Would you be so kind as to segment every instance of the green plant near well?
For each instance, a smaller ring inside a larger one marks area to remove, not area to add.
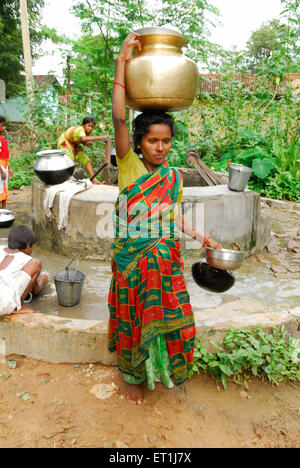
[[[13,174],[13,178],[9,179],[8,187],[11,191],[11,189],[19,189],[20,187],[30,185],[34,176],[33,166],[37,157],[35,153],[24,153],[21,155],[10,159],[10,166],[12,170]]]
[[[290,172],[286,171],[279,171],[275,176],[266,183],[263,191],[265,195],[270,198],[277,199],[282,199],[299,202],[300,200],[300,181],[299,177],[293,177]]]
[[[227,379],[236,379],[237,382],[246,380],[254,376],[260,378],[265,377],[271,382],[275,384],[284,381],[300,381],[300,341],[290,336],[282,325],[279,330],[274,327],[271,333],[268,333],[258,326],[253,329],[229,329],[223,341],[219,344],[214,344],[217,353],[210,353],[205,346],[201,343],[201,338],[197,340],[194,352],[194,363],[190,375],[202,372],[212,375],[221,380],[225,390],[226,388]]]

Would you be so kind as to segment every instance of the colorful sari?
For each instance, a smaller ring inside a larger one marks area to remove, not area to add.
[[[76,127],[72,127],[65,131],[58,139],[58,149],[62,149],[66,150],[67,155],[73,160],[79,162],[85,167],[88,162],[90,161],[89,158],[80,144],[81,142],[81,137],[86,137],[86,132],[82,126],[78,126]]]
[[[169,167],[167,161],[151,174],[146,174],[121,192],[116,204],[116,236],[113,247],[113,260],[112,265],[113,275],[109,295],[110,318],[109,323],[109,351],[117,352],[119,368],[128,383],[141,383],[149,372],[149,357],[157,361],[158,366],[162,366],[160,377],[155,378],[156,369],[152,369],[153,379],[161,381],[167,386],[171,387],[170,374],[172,374],[176,385],[182,384],[187,378],[192,365],[195,334],[195,324],[189,297],[183,276],[183,264],[181,256],[180,244],[172,215],[176,204],[180,180],[178,171]]]
[[[0,174],[0,202],[5,201],[8,199],[8,165],[9,155],[8,144],[6,139],[0,136],[0,165],[6,177],[4,181],[1,176]]]
[[[5,201],[8,199],[8,161],[6,160],[1,160],[0,158],[0,165],[2,169],[2,170],[5,174],[6,177],[4,181],[1,176],[0,174],[0,202]]]

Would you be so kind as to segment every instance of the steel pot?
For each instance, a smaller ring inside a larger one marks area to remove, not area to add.
[[[5,209],[0,209],[0,228],[7,228],[11,226],[15,220],[16,218],[14,214],[9,210]]]
[[[64,182],[70,178],[73,174],[75,169],[75,164],[73,160],[66,154],[65,150],[48,150],[46,151],[42,151],[36,154],[40,157],[39,158],[34,165],[34,169],[35,173],[39,178],[43,182],[47,185],[53,185],[60,184]]]
[[[243,252],[230,250],[226,249],[218,250],[208,247],[205,248],[206,254],[206,259],[208,264],[213,267],[224,270],[234,270],[240,267],[244,259],[245,255]]]
[[[149,109],[161,109],[167,111],[174,111],[188,108],[192,104],[196,94],[198,83],[198,69],[196,63],[182,54],[182,47],[187,45],[188,41],[175,31],[160,27],[138,29],[136,32],[140,34],[139,40],[141,44],[141,52],[136,47],[133,53],[133,57],[126,62],[125,76],[126,90],[126,103],[130,108],[142,111]]]

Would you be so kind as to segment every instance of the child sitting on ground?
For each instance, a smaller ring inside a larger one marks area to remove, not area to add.
[[[1,136],[5,131],[6,127],[6,121],[5,117],[1,116],[0,117],[0,208],[6,209],[6,207],[8,196],[8,177],[13,177],[13,174],[8,164],[9,155],[8,144],[6,139]]]
[[[37,238],[29,227],[25,226],[16,226],[11,229],[8,239],[8,248],[0,247],[0,315],[34,313],[35,311],[23,303],[31,291],[35,296],[40,293],[46,283],[48,283],[49,277],[47,273],[42,273],[42,265],[40,261],[31,257],[32,251]]]

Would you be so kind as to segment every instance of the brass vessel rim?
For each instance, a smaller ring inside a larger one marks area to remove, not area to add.
[[[140,39],[142,43],[158,43],[161,41],[164,43],[169,42],[181,47],[187,45],[189,41],[185,38],[179,33],[170,29],[155,27],[151,28],[145,28],[134,31],[140,34],[141,38]]]
[[[178,36],[183,38],[183,36],[181,34],[174,30],[166,28],[160,27],[144,27],[146,28],[142,28],[135,31],[134,32],[141,35],[158,34],[162,34],[173,35]]]

